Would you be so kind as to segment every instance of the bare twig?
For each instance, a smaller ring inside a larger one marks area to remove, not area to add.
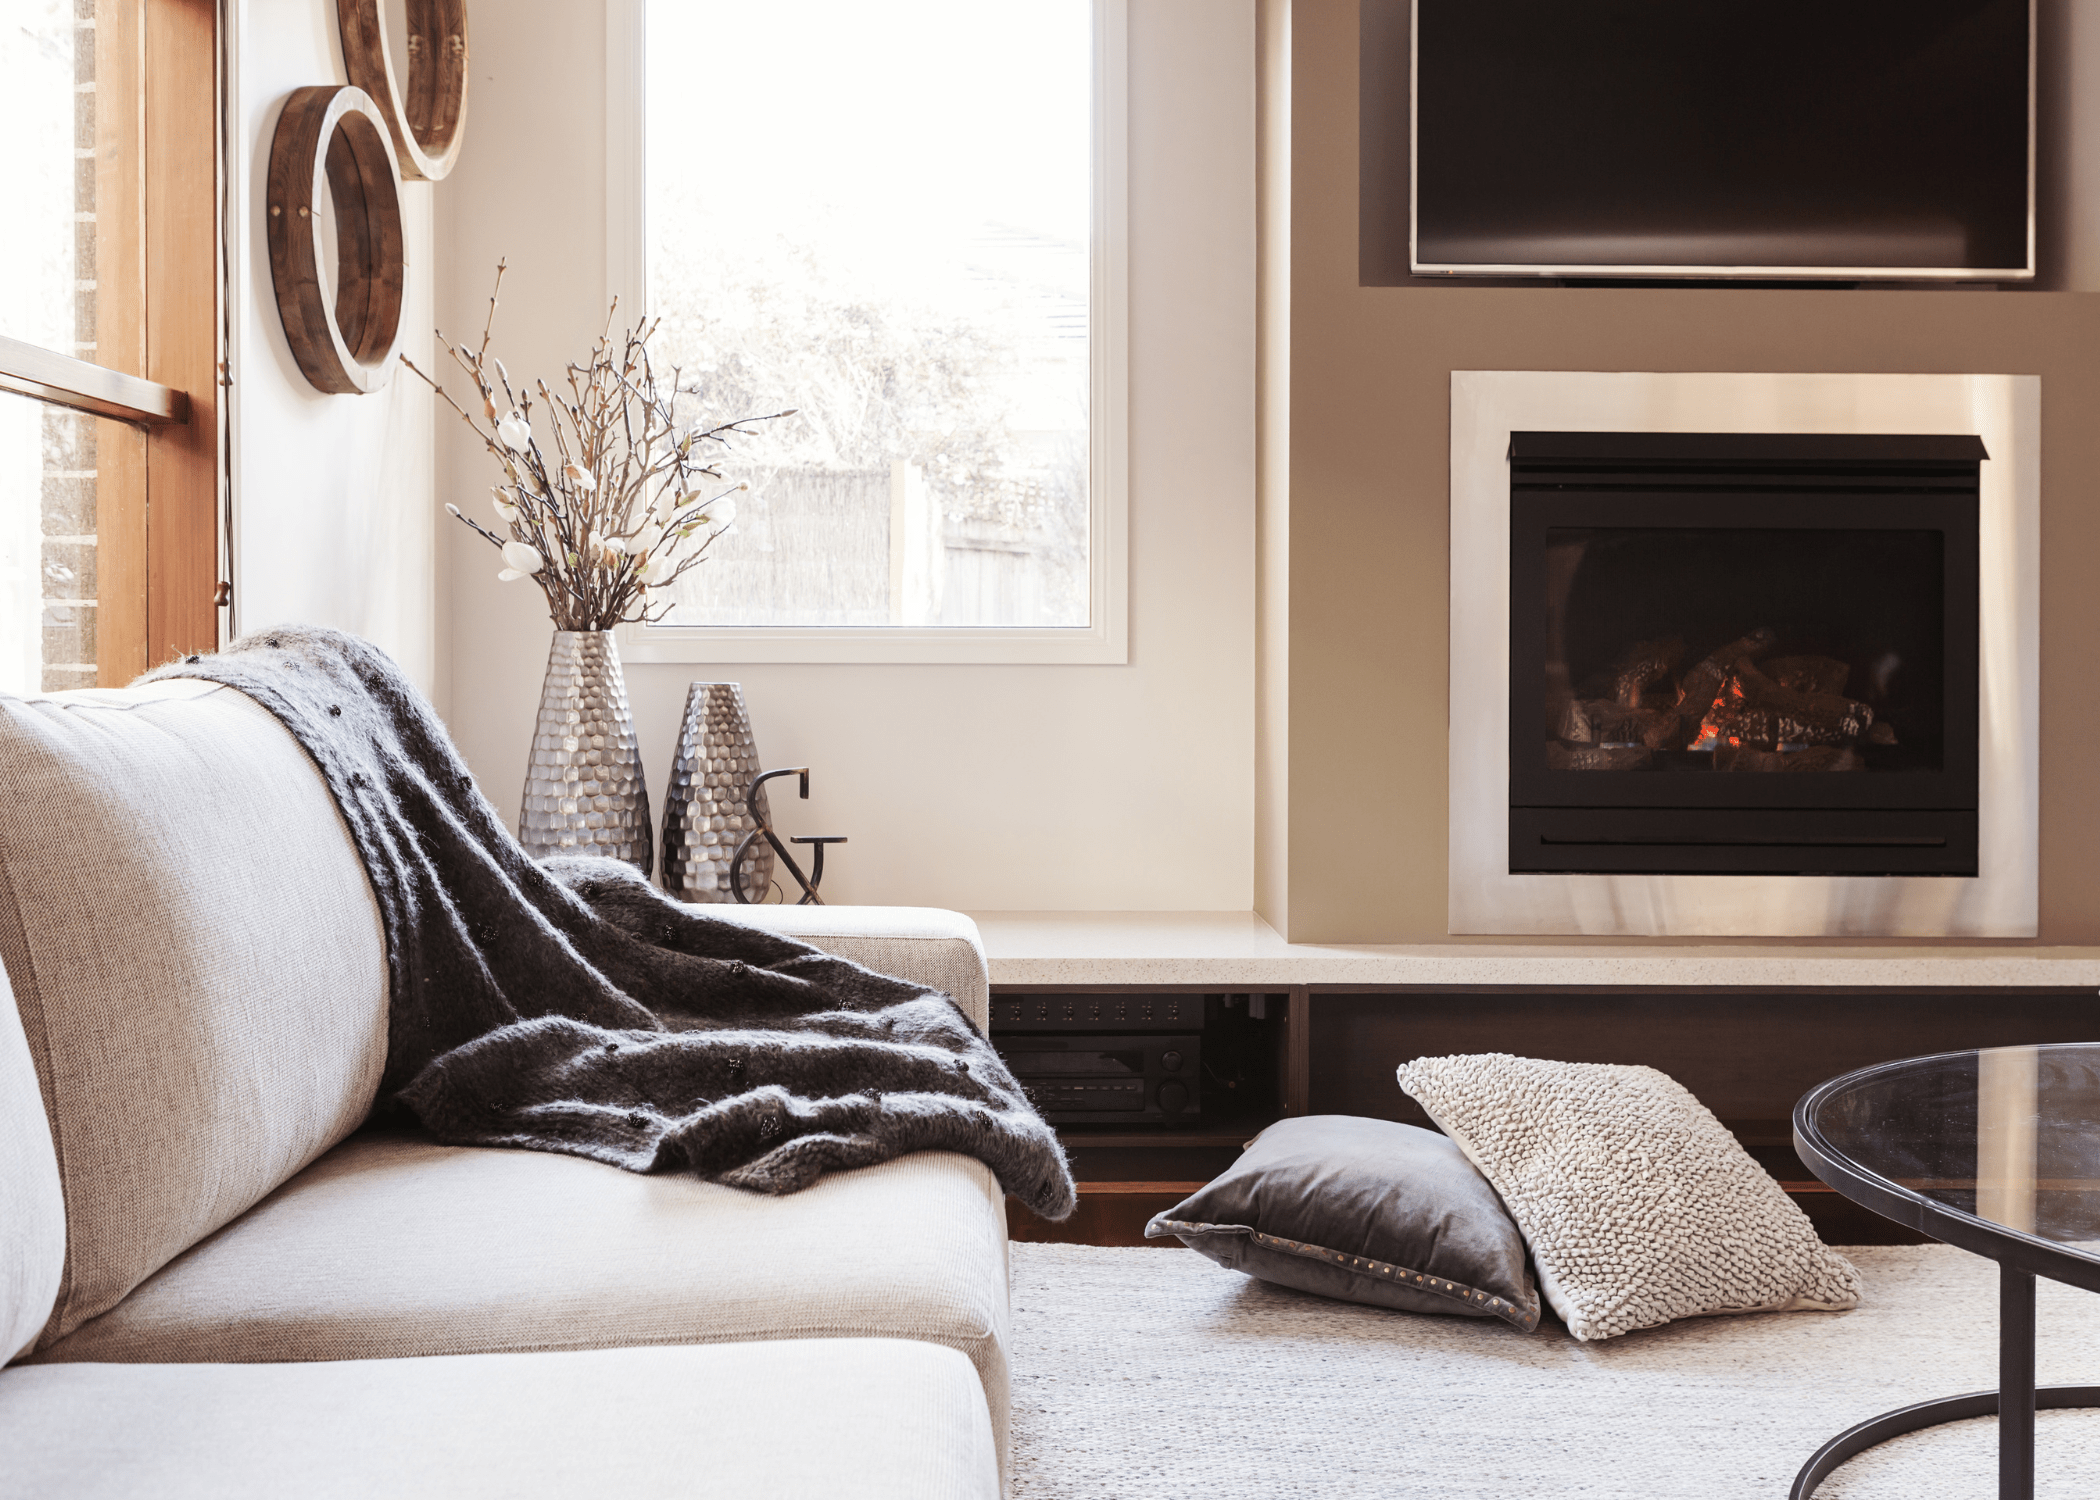
[[[740,484],[704,500],[694,487],[701,478],[721,480],[718,469],[692,459],[695,447],[752,434],[752,425],[794,414],[785,412],[678,430],[679,370],[660,380],[648,346],[658,320],[630,327],[614,342],[615,298],[586,364],[566,367],[567,400],[539,380],[519,389],[489,347],[505,264],[500,260],[478,349],[439,340],[482,397],[483,420],[462,406],[440,382],[407,360],[403,363],[467,424],[501,466],[505,482],[494,490],[501,533],[448,506],[448,511],[505,555],[506,566],[530,573],[545,595],[558,629],[603,630],[624,622],[661,620],[672,606],[667,587],[701,562],[726,526],[717,508]]]

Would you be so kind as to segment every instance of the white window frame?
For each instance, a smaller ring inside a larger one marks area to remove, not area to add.
[[[1127,0],[1094,0],[1094,90],[1090,342],[1089,626],[1083,627],[619,627],[621,654],[629,662],[696,663],[862,663],[1127,664],[1127,465]],[[606,292],[629,308],[646,306],[644,0],[608,0],[606,48]]]

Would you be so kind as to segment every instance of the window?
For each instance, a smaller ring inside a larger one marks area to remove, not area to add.
[[[123,683],[158,659],[216,644],[216,415],[215,12],[207,0],[18,0],[0,37],[0,117],[14,146],[0,172],[12,214],[0,247],[0,690],[23,692]]]
[[[727,417],[796,409],[734,444],[725,476],[750,482],[734,528],[686,578],[662,624],[630,629],[623,649],[635,660],[1122,660],[1121,6],[1101,0],[806,0],[793,6],[753,6],[742,0],[660,0],[615,17],[610,59],[632,58],[641,83],[639,152],[613,121],[613,276],[643,283],[661,357],[679,366],[702,414]]]

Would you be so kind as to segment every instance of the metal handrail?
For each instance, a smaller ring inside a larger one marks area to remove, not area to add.
[[[146,426],[188,423],[190,416],[190,399],[186,392],[0,335],[0,389],[108,418]]]

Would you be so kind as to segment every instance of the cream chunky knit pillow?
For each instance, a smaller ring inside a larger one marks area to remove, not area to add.
[[[1759,1311],[1840,1310],[1857,1305],[1861,1288],[1855,1268],[1823,1245],[1806,1217],[1707,1109],[1667,1075],[1646,1067],[1552,1062],[1496,1053],[1419,1059],[1398,1068],[1399,1084],[1465,1152],[1500,1195],[1534,1254],[1540,1289],[1576,1338],[1593,1341],[1691,1316]]]

